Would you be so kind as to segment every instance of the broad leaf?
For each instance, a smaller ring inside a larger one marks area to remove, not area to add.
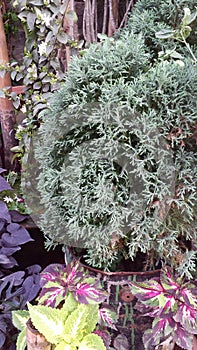
[[[78,18],[76,12],[72,10],[69,10],[65,15],[65,17],[69,20],[76,22],[78,21]]]
[[[61,342],[56,346],[55,346],[54,350],[76,350],[76,346],[72,344],[68,344],[63,341]]]
[[[29,311],[23,310],[18,310],[16,311],[12,311],[12,322],[16,328],[22,331],[25,327],[26,329],[26,324],[30,316]]]
[[[76,340],[79,341],[83,340],[84,335],[91,333],[95,328],[98,321],[98,306],[97,304],[93,305],[80,304],[75,311],[71,313],[71,314],[67,319],[65,323],[64,330],[64,339],[69,339],[70,343],[71,343]]]
[[[74,295],[76,299],[78,302],[87,304],[88,303],[101,303],[105,301],[108,294],[107,292],[100,288],[95,284],[96,285],[90,285],[86,283],[80,283],[82,284],[78,284],[75,291],[74,290]]]
[[[101,337],[100,337],[96,334],[88,334],[83,340],[79,346],[78,350],[106,350],[106,348],[103,341]]]
[[[193,334],[197,334],[197,309],[192,308],[186,305],[182,304],[183,305],[180,305],[176,314],[174,317],[175,321],[181,324],[184,329],[188,332]]]
[[[155,34],[156,38],[162,39],[166,39],[174,37],[174,36],[176,33],[176,31],[175,30],[167,29],[163,29],[161,30],[156,33]]]
[[[17,338],[16,346],[16,350],[25,350],[26,348],[26,326],[19,334]]]
[[[193,334],[192,334],[188,332],[183,328],[177,324],[176,327],[174,336],[174,340],[178,346],[179,345],[182,348],[188,350],[194,349],[193,348]]]
[[[28,308],[30,313],[30,317],[33,324],[40,333],[43,334],[48,341],[53,344],[58,344],[63,338],[64,323],[65,317],[64,318],[65,313],[64,310],[51,308],[52,307],[36,305],[32,306],[32,305],[28,303]]]
[[[141,302],[151,299],[156,298],[164,291],[160,283],[155,280],[151,280],[149,281],[143,282],[139,282],[133,283],[135,282],[130,282],[131,290],[132,294],[134,294]]]

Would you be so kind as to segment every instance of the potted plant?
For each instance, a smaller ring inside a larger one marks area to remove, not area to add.
[[[190,279],[196,277],[196,231],[195,224],[196,200],[195,177],[196,113],[196,92],[195,29],[192,33],[192,26],[196,25],[195,1],[190,1],[190,10],[182,11],[187,2],[183,0],[176,1],[176,7],[171,3],[166,6],[166,2],[162,0],[152,10],[150,1],[140,0],[135,5],[127,28],[113,38],[101,38],[101,43],[92,45],[78,57],[73,59],[63,87],[55,96],[50,110],[46,112],[43,123],[33,141],[35,156],[40,172],[35,182],[32,182],[32,157],[29,158],[30,169],[27,169],[27,180],[25,190],[27,202],[30,190],[35,187],[40,191],[34,193],[33,204],[33,213],[36,221],[46,236],[46,248],[58,244],[74,247],[75,254],[79,254],[84,262],[94,268],[106,271],[101,278],[113,296],[121,319],[120,333],[126,324],[131,337],[124,349],[136,348],[133,331],[133,309],[134,299],[128,291],[128,279],[141,281],[144,276],[143,270],[147,270],[150,278],[155,276],[155,269],[160,268],[162,262],[172,266],[180,275]],[[161,40],[161,29],[169,29],[167,41]],[[143,344],[138,344],[138,349],[143,348]],[[137,22],[141,25],[138,31]],[[141,17],[147,21],[140,21]],[[98,276],[102,273],[97,270]]]
[[[110,340],[110,334],[106,331],[105,326],[115,327],[115,313],[103,304],[106,298],[107,294],[101,287],[99,281],[92,277],[80,266],[79,262],[72,262],[66,266],[59,264],[53,264],[48,266],[41,274],[41,291],[39,296],[37,305],[32,305],[28,302],[28,310],[19,310],[12,313],[14,324],[20,331],[17,342],[17,350],[24,350],[27,342],[28,349],[36,349],[40,347],[38,340],[44,345],[44,349],[49,349],[52,344],[54,349],[97,349],[99,350],[109,348]]]
[[[194,337],[197,333],[197,296],[197,281],[186,281],[173,273],[172,269],[168,267],[164,267],[161,271],[159,279],[154,279],[144,282],[131,282],[130,284],[132,293],[137,297],[138,301],[134,307],[140,310],[144,315],[153,317],[152,329],[146,330],[143,336],[143,340],[145,349],[156,349],[163,344],[163,346],[174,348],[175,344],[179,345],[182,349],[196,349],[196,346],[194,342]]]

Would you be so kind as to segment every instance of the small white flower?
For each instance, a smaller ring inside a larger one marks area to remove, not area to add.
[[[51,20],[51,16],[44,13],[42,15],[41,13],[41,18],[43,22],[44,22],[47,27],[50,25]]]
[[[7,203],[12,203],[13,201],[13,199],[11,197],[7,196],[4,197],[4,202]]]
[[[46,50],[47,46],[46,42],[42,42],[42,43],[38,45],[39,52],[40,56],[45,55],[46,55]]]

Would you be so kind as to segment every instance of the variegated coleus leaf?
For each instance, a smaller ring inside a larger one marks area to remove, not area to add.
[[[59,264],[52,264],[45,268],[41,274],[41,285],[42,289],[38,299],[40,303],[53,307],[57,307],[60,303],[64,299],[68,292],[71,292],[76,300],[80,303],[88,304],[89,303],[100,303],[104,301],[107,297],[107,293],[101,287],[101,285],[98,279],[92,277],[82,266],[79,261],[73,261],[66,266]]]
[[[155,318],[152,324],[152,329],[149,329],[144,332],[143,339],[143,343],[146,350],[150,350],[155,349],[155,347],[159,345],[164,341],[169,338],[173,339],[174,335],[175,321],[171,318],[162,319],[158,318]]]
[[[158,298],[158,296],[162,294],[164,290],[160,283],[153,279],[148,281],[142,282],[130,282],[131,291],[134,296],[139,300],[143,302],[148,300],[153,299],[153,300]]]
[[[101,308],[99,310],[99,324],[102,326],[106,326],[111,328],[115,330],[117,330],[115,324],[117,321],[117,314],[113,308],[106,304],[103,304]]]
[[[176,315],[173,317],[176,322],[181,324],[181,325],[185,330],[186,331],[193,334],[197,334],[197,308],[193,308],[188,306],[184,304],[180,304],[178,309]]]
[[[108,294],[107,292],[102,289],[99,283],[96,282],[98,281],[92,281],[95,282],[90,284],[84,283],[79,283],[73,291],[73,294],[76,300],[80,303],[88,304],[91,303],[101,303],[105,301]]]
[[[178,323],[177,322],[175,327],[174,334],[174,339],[173,339],[177,345],[186,350],[190,350],[193,349],[193,334],[192,334],[189,332]]]
[[[160,281],[161,285],[163,288],[163,290],[172,295],[177,294],[180,288],[180,286],[183,282],[181,278],[180,277],[173,274],[173,270],[169,267],[165,266],[161,271],[160,276]]]
[[[178,297],[179,300],[188,306],[193,308],[196,309],[197,309],[197,286],[194,284],[196,283],[188,282],[186,283],[181,285],[181,286]]]

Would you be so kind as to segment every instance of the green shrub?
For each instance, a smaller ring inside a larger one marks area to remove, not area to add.
[[[177,29],[179,26],[184,14],[183,10],[185,6],[186,7],[190,8],[191,11],[194,11],[196,7],[196,0],[180,0],[176,1],[172,0],[141,0],[136,3],[132,12],[126,30],[128,36],[128,31],[137,34],[141,33],[145,41],[145,44],[148,50],[154,58],[157,58],[158,52],[166,48],[171,48],[172,49],[177,46],[180,48],[182,52],[185,52],[185,47],[180,43],[178,43],[171,39],[164,41],[155,37],[155,33],[163,29]],[[193,31],[188,40],[190,44],[195,45],[197,41],[197,20],[193,25]]]
[[[133,25],[131,16],[128,33],[124,31],[117,40],[108,39],[103,43],[90,46],[82,58],[73,59],[63,87],[54,97],[54,102],[39,131],[39,142],[36,148],[36,157],[40,164],[40,173],[38,185],[44,210],[41,220],[41,226],[48,240],[49,245],[57,242],[86,248],[86,261],[94,266],[109,269],[121,259],[135,258],[138,252],[146,253],[149,261],[165,261],[176,267],[182,275],[190,277],[195,270],[196,257],[195,248],[196,243],[195,218],[196,213],[195,184],[196,173],[195,164],[195,138],[194,134],[196,119],[197,83],[196,67],[185,51],[185,58],[180,62],[171,58],[164,60],[158,59],[151,63],[151,58],[146,52],[143,40],[148,44],[145,29],[140,35],[130,32]],[[145,7],[147,1],[138,1],[133,19],[141,6]],[[162,29],[163,16],[157,18],[158,24],[156,31]],[[174,13],[168,12],[165,18],[171,18],[167,24],[172,24]],[[159,1],[160,9],[165,11],[164,1]],[[152,41],[149,48],[153,50]],[[185,3],[180,1],[181,7]]]

